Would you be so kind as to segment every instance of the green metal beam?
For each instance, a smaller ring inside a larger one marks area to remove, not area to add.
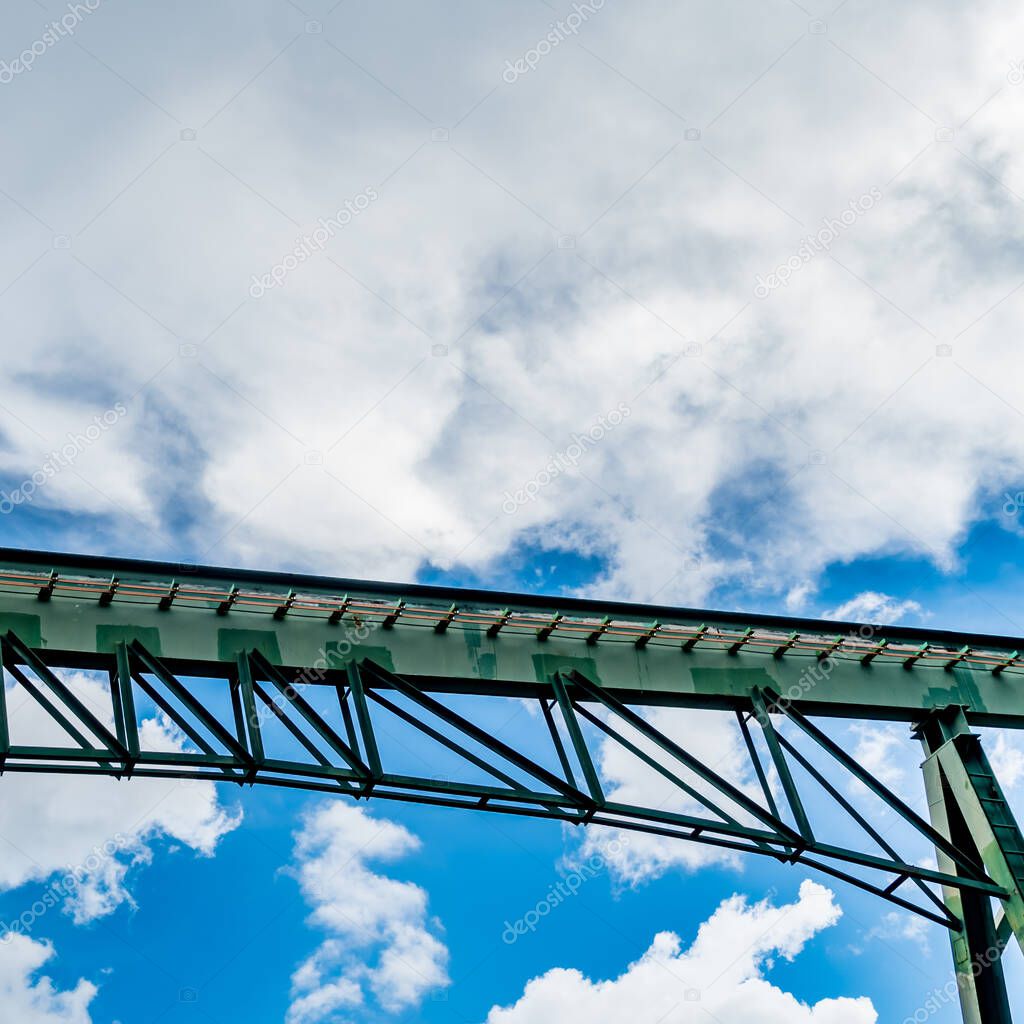
[[[1024,727],[1024,662],[1014,653],[1024,645],[1020,638],[814,620],[471,591],[0,549],[0,625],[87,666],[99,664],[118,639],[140,637],[172,672],[184,664],[212,675],[247,646],[259,649],[276,667],[297,670],[322,663],[322,683],[344,682],[352,646],[362,647],[397,674],[433,679],[437,691],[533,696],[555,671],[573,667],[629,704],[745,708],[752,686],[773,690],[807,715],[915,721],[937,706],[963,705],[975,724]]]
[[[934,826],[956,847],[983,861],[989,872],[1005,889],[1002,905],[1003,928],[997,923],[990,899],[973,890],[943,885],[943,895],[950,914],[960,923],[949,934],[964,1024],[1013,1024],[1001,960],[1007,939],[1014,933],[1024,949],[1024,902],[1021,887],[1024,870],[1024,841],[976,735],[971,732],[962,708],[937,709],[920,724],[917,731],[928,757],[923,766],[930,813]],[[961,870],[942,845],[935,847],[940,870],[957,874]]]
[[[1007,1024],[1010,1014],[998,953],[1011,934],[1024,944],[1024,841],[971,725],[1024,726],[1024,638],[476,591],[0,549],[0,630],[4,670],[68,735],[64,746],[21,745],[11,733],[5,690],[0,687],[0,772],[209,779],[603,825],[799,862],[949,928],[966,1024]],[[929,754],[924,766],[930,824],[811,721],[829,716],[915,724]],[[659,730],[640,712],[645,705],[734,711],[764,806]],[[773,718],[796,729],[936,845],[938,869],[909,862],[777,726]],[[537,700],[558,765],[555,771],[443,703],[446,693]],[[591,745],[598,736],[607,736],[693,801],[694,814],[609,800],[601,784]],[[484,773],[486,784],[395,773],[379,746],[374,718],[413,725],[424,738]],[[799,766],[881,852],[831,844],[813,825],[790,762]],[[167,715],[197,749],[182,752],[147,750],[140,739],[136,691]],[[113,729],[62,680],[59,671],[78,667],[107,673]],[[783,819],[751,734],[750,720],[757,720],[795,827]],[[269,757],[264,708],[310,759]],[[218,708],[229,707],[229,727],[197,693],[213,692],[204,679],[222,682]],[[899,893],[908,881],[918,888],[924,906]],[[879,872],[880,882],[850,872]]]

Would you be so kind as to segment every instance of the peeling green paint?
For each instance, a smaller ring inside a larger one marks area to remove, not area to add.
[[[97,625],[96,630],[96,651],[107,653],[113,653],[120,642],[130,643],[134,640],[138,640],[150,653],[158,657],[162,656],[159,628],[153,627],[115,625]]]
[[[267,630],[254,630],[225,628],[217,630],[218,648],[218,656],[221,661],[234,661],[239,653],[257,650],[273,664],[280,665],[282,660],[276,631]]]
[[[324,659],[329,669],[337,669],[367,658],[393,672],[395,671],[392,655],[390,649],[382,646],[374,646],[342,641],[330,641],[324,645]]]
[[[724,682],[729,690],[746,694],[756,687],[772,687],[776,685],[767,671],[763,668],[743,668],[729,666],[721,668],[697,667],[692,669],[691,674],[694,683],[699,688],[714,686],[721,688]]]
[[[544,653],[531,655],[537,682],[547,682],[552,674],[556,672],[569,672],[573,670],[577,671],[592,682],[598,685],[603,685],[594,659],[589,657],[582,658],[565,655]]]
[[[37,649],[43,647],[40,616],[28,614],[10,612],[8,613],[0,613],[0,635],[13,631],[26,645]]]

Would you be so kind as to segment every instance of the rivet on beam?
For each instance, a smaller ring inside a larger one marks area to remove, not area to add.
[[[730,646],[726,652],[730,655],[736,655],[748,641],[754,632],[753,628],[748,627],[737,641]]]
[[[511,614],[509,609],[504,609],[500,614],[499,619],[488,627],[486,634],[488,638],[492,638],[498,635],[503,626],[507,624]]]
[[[441,634],[446,632],[449,626],[456,616],[458,610],[457,605],[453,603],[444,616],[434,627],[435,633]]]
[[[274,620],[279,621],[283,620],[293,605],[296,596],[294,590],[290,590],[287,595],[283,604],[276,609],[273,614]]]
[[[113,575],[105,591],[100,594],[98,603],[102,608],[110,605],[112,601],[119,584],[119,580]]]
[[[784,655],[786,651],[792,648],[796,642],[799,634],[795,631],[793,631],[782,644],[773,651],[773,657],[780,658]]]
[[[658,620],[655,620],[647,630],[643,634],[639,636],[635,642],[635,647],[642,650],[656,634],[661,624]]]
[[[391,611],[385,617],[381,623],[381,628],[386,630],[392,628],[399,617],[405,605],[404,600],[399,600]]]
[[[37,596],[40,602],[45,602],[49,601],[53,594],[58,578],[58,574],[56,570],[52,570],[46,583],[40,589]]]
[[[562,618],[562,613],[556,612],[550,622],[543,627],[537,630],[537,640],[542,642],[547,640],[550,635],[556,628],[558,623]]]
[[[345,613],[350,602],[349,596],[345,595],[338,607],[333,610],[328,618],[328,624],[333,625],[338,624]]]
[[[158,610],[163,611],[169,611],[181,585],[176,580],[172,580],[167,593],[161,598],[158,604]]]
[[[233,584],[227,596],[216,609],[217,614],[222,616],[227,615],[237,598],[238,594],[238,587]]]
[[[694,635],[683,643],[681,649],[685,652],[691,651],[694,647],[705,635],[708,631],[708,625],[701,624]]]
[[[1015,650],[1008,657],[998,664],[992,669],[992,674],[996,675],[1001,674],[1004,669],[1011,666],[1018,657],[1019,652]]]

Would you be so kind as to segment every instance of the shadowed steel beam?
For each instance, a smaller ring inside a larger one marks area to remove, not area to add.
[[[356,705],[356,714],[359,724],[364,747],[372,776],[375,780],[382,775],[382,765],[371,718],[367,704],[360,668],[353,662],[348,665],[348,678],[351,692]]]
[[[783,821],[763,808],[735,786],[663,734],[634,711],[597,687],[575,670],[569,674],[576,687],[605,706],[647,739],[679,761],[719,792],[776,832],[802,843],[802,838]]]
[[[581,705],[578,709],[580,715],[605,734],[682,791],[689,797],[723,821],[738,828],[744,828],[737,818],[719,806],[706,795],[702,793],[612,728]]]
[[[776,816],[780,816],[777,805],[759,755],[755,747],[747,722],[747,714],[738,709],[735,713],[751,763],[753,766],[769,810]]]
[[[129,770],[140,755],[140,746],[136,710],[131,680],[131,673],[129,657],[126,643],[122,641],[117,644],[115,651],[116,662],[114,667],[111,688],[117,695],[115,711],[123,725],[124,742],[129,753],[128,764]]]
[[[971,734],[961,708],[951,708],[936,712],[919,726],[918,733],[928,757],[923,766],[932,823],[953,843],[983,860],[987,868],[1007,886],[1011,896],[1002,906],[1019,941],[1024,944],[1019,872],[1011,862],[1022,855],[1020,835],[976,736]],[[1001,961],[1004,945],[997,928],[990,899],[970,890],[945,885],[942,892],[949,911],[959,922],[949,933],[962,1015],[965,1024],[1013,1024]],[[935,847],[939,868],[958,874],[962,870],[943,847]],[[1005,825],[1010,834],[998,837],[994,830]]]
[[[570,798],[585,803],[593,803],[586,795],[518,751],[494,737],[470,721],[429,696],[400,677],[382,668],[368,659],[364,659],[359,667],[391,687],[397,689],[405,696],[450,725],[455,727],[481,744],[544,784]]]
[[[948,839],[918,815],[907,804],[863,767],[834,741],[790,705],[769,692],[769,699],[800,728],[826,750],[871,791],[896,811],[907,822],[951,857],[954,862],[973,879],[981,882],[992,883],[979,863],[957,847]]]
[[[249,660],[265,678],[269,680],[283,696],[314,729],[329,746],[358,774],[369,777],[370,773],[369,769],[316,711],[304,699],[293,684],[286,679],[257,650],[249,654]]]
[[[255,702],[254,688],[249,657],[243,653],[237,656],[237,673],[238,683],[241,695],[245,725],[249,743],[250,752],[254,761],[261,764],[265,757],[261,731],[261,722]]]
[[[583,738],[573,705],[568,696],[560,675],[557,671],[552,678],[552,687],[563,716],[564,722],[592,798],[597,805],[605,803],[605,797],[589,751]]]
[[[62,681],[58,679],[34,652],[24,646],[12,631],[8,631],[2,642],[7,646],[18,660],[32,669],[33,673],[85,724],[94,735],[107,745],[111,752],[125,759],[128,753],[123,745],[70,690]]]
[[[811,844],[814,840],[814,835],[793,777],[780,744],[760,690],[755,687],[751,694],[754,715],[762,729],[763,734],[791,810],[801,835]]]
[[[884,852],[894,859],[899,859],[895,849],[884,837],[820,771],[785,737],[780,735],[779,742],[804,769],[875,842]],[[942,912],[948,914],[945,921],[946,927],[959,927],[959,922],[945,911],[945,906],[925,884],[916,876],[911,876],[913,881],[924,895]]]

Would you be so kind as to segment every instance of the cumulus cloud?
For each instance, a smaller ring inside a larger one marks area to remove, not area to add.
[[[987,753],[993,770],[1001,785],[1010,791],[1016,788],[1024,776],[1024,752],[1018,739],[1003,732],[997,732],[992,739],[992,744]]]
[[[871,723],[855,723],[849,727],[854,742],[853,756],[860,765],[890,788],[904,793],[909,785],[912,770],[916,769],[921,759],[920,747],[909,737],[909,729],[905,724]],[[850,785],[859,791],[863,788],[861,783],[850,777]]]
[[[904,911],[893,911],[884,914],[879,923],[868,930],[864,935],[865,942],[869,943],[877,939],[886,942],[901,940],[912,943],[926,954],[930,949],[929,937],[930,933],[930,924],[923,918]],[[856,952],[861,953],[863,949],[857,949]]]
[[[160,22],[102,9],[66,44],[4,89],[0,105],[20,140],[3,176],[9,227],[0,255],[0,310],[17,344],[3,362],[0,467],[8,490],[38,470],[48,451],[120,400],[128,413],[13,514],[23,526],[53,507],[74,511],[80,544],[154,551],[187,545],[193,557],[410,578],[427,563],[486,571],[522,542],[588,552],[602,565],[590,591],[695,603],[718,589],[798,604],[828,564],[872,554],[914,554],[948,570],[967,527],[1000,511],[986,496],[1019,486],[1024,457],[1012,387],[1022,355],[1012,340],[1021,309],[1024,164],[1016,137],[1024,91],[1009,81],[1022,15],[993,2],[969,10],[845,5],[817,32],[797,5],[687,11],[645,0],[637,9],[607,4],[528,73],[509,83],[502,72],[549,32],[550,10],[476,5],[447,13],[401,3],[402,34],[381,7],[341,5],[310,33],[300,12],[262,0],[240,24],[231,12],[188,2]],[[502,512],[503,494],[522,487],[597,419],[624,402],[630,417],[512,516]],[[309,257],[296,263],[296,245],[370,188],[379,196]],[[28,45],[39,31],[32,16],[5,10],[5,37]],[[251,278],[293,260],[283,283],[254,298]],[[800,268],[761,299],[756,284],[796,258]],[[828,247],[800,256],[832,221],[841,225]],[[902,56],[923,37],[930,43],[911,74]],[[199,53],[183,25],[197,23],[212,51]],[[881,196],[846,224],[851,202]]]
[[[810,881],[802,882],[796,902],[775,906],[768,898],[752,904],[739,894],[725,900],[700,928],[690,945],[684,949],[681,937],[671,932],[659,933],[643,956],[614,978],[593,981],[574,968],[555,968],[528,982],[520,999],[509,1007],[493,1007],[486,1024],[546,1024],[576,1018],[597,1022],[674,1019],[687,1024],[713,1019],[724,1024],[743,1024],[755,1020],[762,1024],[876,1024],[877,1015],[869,998],[824,998],[810,1005],[771,983],[766,977],[776,957],[792,961],[819,933],[837,923],[842,913],[830,890]]]
[[[55,877],[54,899],[78,924],[108,915],[124,902],[133,902],[126,881],[131,867],[151,861],[155,844],[161,840],[180,844],[202,855],[212,855],[220,838],[240,824],[241,813],[222,806],[214,783],[145,779],[126,781],[87,776],[8,773],[4,779],[4,798],[0,805],[0,830],[5,852],[0,861],[0,888],[8,890]],[[7,694],[12,742],[66,744],[69,737],[20,686],[10,685]],[[185,751],[185,739],[163,715],[140,722],[140,742],[144,750]],[[72,673],[65,680],[94,713],[113,729],[108,688],[85,673]]]
[[[47,943],[35,941],[23,935],[15,935],[3,946],[0,958],[0,994],[7,1018],[20,1024],[92,1024],[89,1007],[97,991],[96,986],[82,978],[72,990],[59,990],[48,976],[37,974],[54,956],[53,947]]]
[[[292,975],[293,999],[287,1014],[288,1024],[312,1024],[331,1019],[340,1010],[363,1007],[369,990],[383,1009],[393,1014],[418,1004],[428,992],[448,985],[448,950],[436,933],[440,926],[427,915],[427,894],[421,887],[376,873],[368,865],[374,861],[394,861],[418,849],[420,840],[398,824],[369,815],[363,808],[338,801],[326,803],[308,816],[296,839],[294,871],[307,902],[313,907],[308,923],[326,931],[329,935]]]
[[[884,593],[873,591],[864,591],[845,602],[825,613],[825,617],[842,621],[861,621],[875,623],[896,624],[907,615],[920,616],[923,610],[920,604],[913,600],[901,600]]]

